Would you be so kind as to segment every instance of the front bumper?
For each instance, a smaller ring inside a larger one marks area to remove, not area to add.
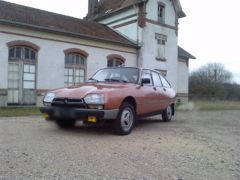
[[[72,108],[54,107],[41,107],[40,110],[43,114],[47,114],[49,118],[47,119],[52,120],[65,118],[69,118],[77,120],[85,120],[89,117],[93,116],[97,118],[99,120],[105,120],[116,119],[119,111],[119,109],[109,110],[102,110],[88,109]]]

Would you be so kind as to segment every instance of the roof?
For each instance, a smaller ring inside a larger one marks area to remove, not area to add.
[[[88,14],[86,18],[91,20],[92,19],[97,20],[95,19],[104,18],[105,16],[109,16],[111,14],[119,11],[134,5],[142,2],[146,2],[148,0],[101,0],[98,2],[97,9],[98,9],[96,14]]]
[[[58,33],[70,36],[85,38],[89,39],[105,41],[108,42],[127,46],[132,47],[137,47],[137,45],[132,42],[105,25],[96,22],[84,20],[72,17],[54,13],[46,11],[28,7],[7,2],[0,0],[0,24],[5,24],[18,26],[22,27],[31,28],[51,32]]]
[[[179,46],[178,47],[178,57],[181,58],[187,59],[185,58],[190,59],[196,59],[196,57],[195,57],[185,50]]]
[[[90,17],[90,18],[97,19],[102,17],[107,16],[112,13],[117,12],[120,10],[124,9],[133,5],[138,4],[143,2],[147,2],[149,0],[100,0],[98,3],[98,12],[94,17]],[[173,0],[173,1],[175,8],[178,12],[177,11],[179,18],[184,17],[186,16],[182,9],[181,5],[179,0]]]
[[[137,1],[133,0],[100,0],[98,7],[98,14],[104,14],[108,11],[114,11],[122,8],[127,7],[134,4]]]

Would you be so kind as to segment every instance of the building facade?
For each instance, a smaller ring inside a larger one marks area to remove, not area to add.
[[[169,0],[155,1],[157,0],[141,1],[102,0],[98,2],[97,0],[89,1],[89,11],[85,20],[78,19],[6,2],[0,0],[0,106],[15,105],[41,105],[43,96],[45,92],[51,89],[76,85],[85,81],[99,69],[107,67],[120,66],[136,67],[137,66],[155,69],[166,75],[176,91],[183,97],[187,97],[188,91],[188,60],[193,57],[185,53],[179,62],[178,57],[177,34],[178,17],[184,16],[179,2],[176,4]],[[182,83],[183,79],[186,84]]]
[[[178,19],[186,16],[182,9],[179,0],[143,0],[139,1],[131,0],[113,0],[110,4],[108,0],[97,1],[95,0],[89,0],[89,13],[86,18],[89,20],[98,22],[108,26],[137,44],[140,48],[137,55],[137,62],[138,66],[157,70],[163,74],[171,83],[173,87],[178,93],[179,101],[187,102],[188,98],[188,73],[189,69],[188,64],[188,59],[194,59],[196,58],[184,50],[185,54],[183,54],[182,48],[178,46]],[[182,56],[185,58],[183,63]]]

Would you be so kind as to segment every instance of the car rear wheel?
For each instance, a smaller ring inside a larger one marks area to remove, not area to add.
[[[63,129],[69,129],[74,127],[76,121],[73,119],[57,119],[56,122],[59,127]]]
[[[172,119],[173,114],[173,110],[171,106],[172,105],[168,105],[166,109],[163,111],[162,116],[162,120],[165,122],[170,122]]]
[[[118,116],[116,120],[114,120],[114,124],[115,132],[120,135],[126,135],[130,134],[134,126],[136,118],[136,114],[134,109],[132,105],[130,103],[124,102],[126,103],[123,103],[120,109]]]

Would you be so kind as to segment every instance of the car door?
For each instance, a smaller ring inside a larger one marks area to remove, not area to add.
[[[153,71],[151,72],[152,74],[154,88],[156,91],[156,97],[157,101],[156,104],[158,108],[158,111],[165,109],[166,104],[165,100],[166,102],[166,96],[162,82],[158,73]]]
[[[171,96],[170,98],[171,94],[175,93],[172,91],[172,89],[170,83],[162,76],[160,74],[160,78],[162,82],[163,86],[163,90],[164,96],[163,95],[164,101],[164,107],[165,105],[164,109],[165,108],[170,104],[171,104]]]
[[[155,87],[154,89],[153,82],[151,74],[151,71],[149,70],[142,70],[142,74],[141,79],[145,78],[146,79],[150,79],[150,83],[146,84],[142,84],[141,89],[140,87],[141,93],[140,111],[140,114],[146,114],[150,113],[155,112],[160,108],[156,107],[158,106],[158,101],[156,97],[157,97],[157,91]]]

